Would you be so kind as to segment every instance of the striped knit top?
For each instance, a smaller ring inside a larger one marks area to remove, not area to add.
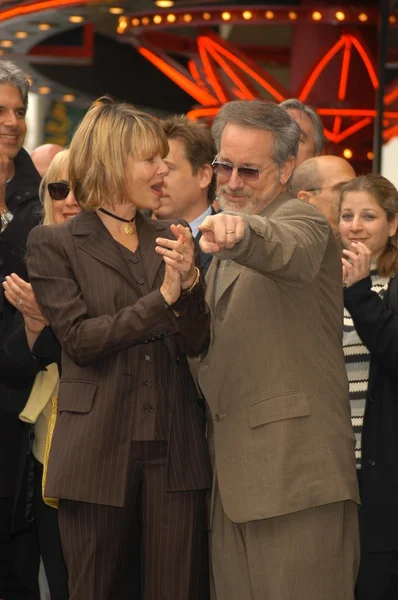
[[[351,417],[356,441],[355,452],[357,469],[361,469],[361,438],[369,376],[370,358],[370,352],[363,343],[356,331],[350,313],[344,308],[343,341],[343,348],[347,373],[349,384],[349,390],[351,409]],[[372,282],[372,290],[378,293],[382,298],[387,290],[390,278],[378,275],[376,270],[372,270],[370,274]]]

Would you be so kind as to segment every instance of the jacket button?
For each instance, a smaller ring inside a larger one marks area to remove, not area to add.
[[[225,416],[225,414],[216,413],[215,416],[215,420],[217,421],[221,421]]]
[[[201,371],[206,371],[204,370],[208,369],[208,365],[202,365],[200,368]]]
[[[146,386],[148,387],[152,387],[152,382],[151,380],[147,380],[145,383]]]
[[[139,278],[138,280],[137,278],[137,282],[139,285],[143,285],[145,282],[145,280],[143,278]]]
[[[373,459],[368,459],[368,464],[372,467],[374,467],[376,463],[375,462]]]
[[[145,360],[149,362],[151,361],[151,357],[149,355],[145,355],[144,358]]]
[[[155,408],[153,405],[151,405],[144,407],[144,409],[145,411],[150,413],[154,412]]]

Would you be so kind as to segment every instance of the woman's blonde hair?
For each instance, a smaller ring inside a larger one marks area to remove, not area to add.
[[[75,133],[70,146],[69,179],[72,191],[77,201],[83,210],[96,211],[105,203],[131,203],[126,185],[126,167],[129,156],[141,160],[159,154],[163,157],[168,153],[168,144],[166,136],[158,122],[151,116],[126,103],[119,103],[107,97],[102,97],[93,104],[86,114]]]
[[[47,188],[47,184],[50,183],[63,180],[67,178],[68,168],[69,150],[64,150],[57,153],[52,160],[40,184],[39,195],[43,205],[43,212],[44,214],[43,225],[51,225],[55,223],[54,216],[54,208],[53,201],[50,196]]]
[[[352,192],[366,192],[376,201],[386,214],[387,220],[390,223],[398,214],[398,192],[395,186],[387,179],[381,175],[373,174],[367,174],[356,178],[346,183],[342,184],[340,196],[339,215],[346,194]],[[395,234],[389,238],[385,248],[383,252],[378,259],[376,267],[379,274],[383,276],[392,276],[398,273],[398,226]]]

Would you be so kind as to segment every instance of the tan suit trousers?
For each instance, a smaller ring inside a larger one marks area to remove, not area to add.
[[[359,564],[358,508],[354,502],[348,501],[321,506],[274,518],[240,524],[234,523],[228,519],[223,510],[218,489],[214,500],[212,525],[210,535],[212,600],[354,600],[354,590]]]

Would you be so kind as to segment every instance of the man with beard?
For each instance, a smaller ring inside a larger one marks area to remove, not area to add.
[[[212,166],[217,174],[218,198],[224,213],[207,217],[201,226],[201,249],[214,255],[208,274],[207,300],[212,310],[213,332],[208,352],[200,357],[197,380],[209,407],[208,435],[214,470],[210,520],[210,543],[214,600],[353,600],[358,561],[357,483],[347,381],[341,344],[342,323],[341,260],[334,236],[323,215],[309,204],[291,198],[285,190],[295,164],[300,132],[297,123],[279,106],[255,100],[230,102],[222,107],[212,126],[218,154]]]

